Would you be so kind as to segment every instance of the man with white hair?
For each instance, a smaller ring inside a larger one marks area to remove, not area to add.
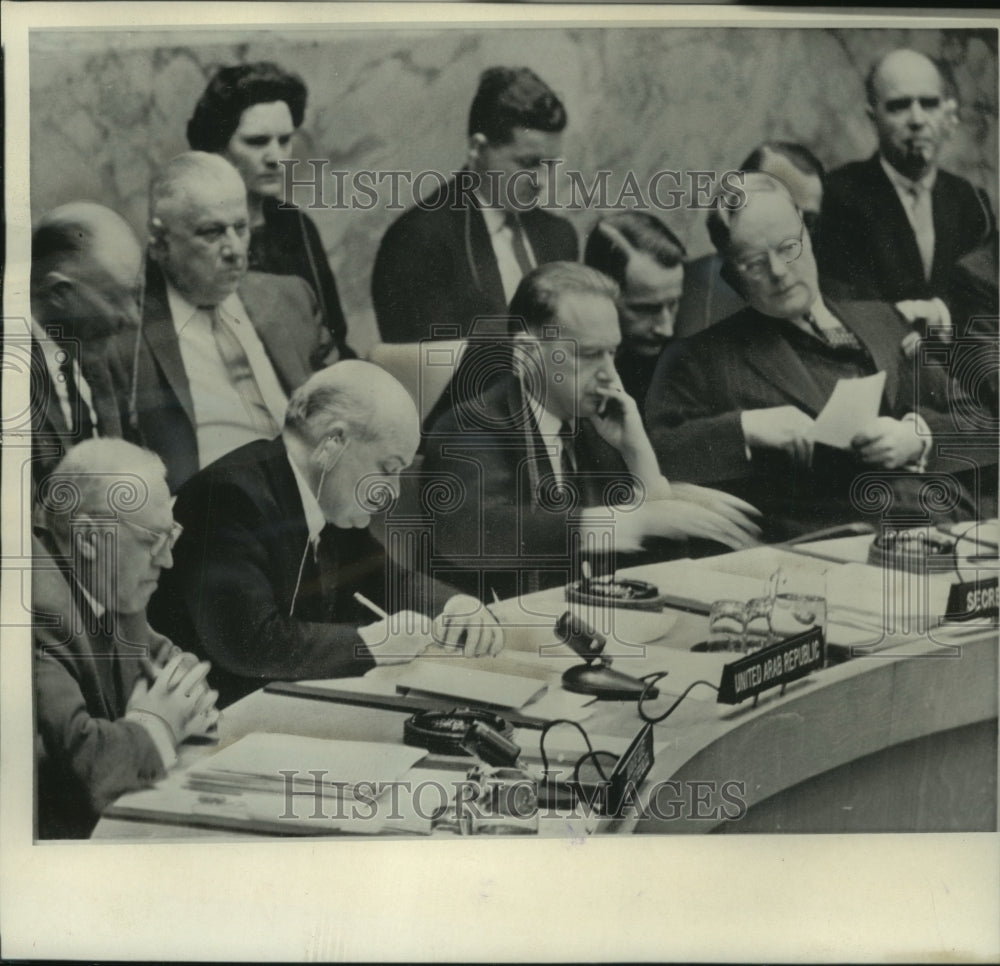
[[[186,738],[207,733],[219,717],[214,705],[218,695],[203,683],[210,666],[182,651],[146,623],[146,606],[163,569],[172,567],[172,549],[181,529],[173,520],[163,464],[155,455],[120,439],[93,439],[71,448],[42,487],[39,496],[39,522],[33,544],[34,687],[37,731],[38,835],[42,838],[88,837],[102,810],[119,795],[153,784],[176,759],[176,748]]]
[[[420,561],[391,560],[369,529],[370,516],[398,494],[400,473],[412,462],[419,440],[419,419],[410,395],[390,374],[368,362],[342,361],[315,374],[291,396],[282,434],[274,440],[249,442],[191,478],[178,493],[176,512],[186,531],[176,549],[177,566],[154,598],[153,614],[175,639],[212,657],[216,670],[213,680],[226,704],[270,681],[358,675],[378,664],[411,660],[436,639],[469,655],[498,653],[503,643],[500,628],[479,601],[433,583],[416,572]],[[434,633],[426,616],[438,610],[445,603]],[[390,617],[378,617],[358,594]]]
[[[837,303],[822,297],[809,234],[786,186],[768,174],[751,173],[744,180],[745,205],[731,205],[724,197],[709,216],[709,234],[724,260],[723,276],[748,303],[748,307],[680,344],[676,352],[662,356],[648,396],[648,431],[662,469],[669,477],[719,487],[750,501],[765,513],[765,536],[779,540],[813,529],[853,520],[864,514],[864,499],[851,500],[853,483],[865,473],[874,473],[894,491],[895,511],[906,505],[924,519],[931,508],[920,499],[926,471],[954,472],[956,480],[970,467],[970,460],[947,459],[936,449],[936,436],[954,434],[946,372],[943,366],[922,365],[909,349],[911,333],[898,311],[886,303]],[[885,383],[877,414],[855,425],[848,449],[813,446],[814,422],[839,382],[872,375],[885,372]],[[960,500],[944,510],[956,516],[970,515],[971,505]],[[981,456],[996,464],[995,446]]]
[[[172,491],[197,470],[242,444],[255,439],[271,439],[281,426],[288,394],[328,357],[329,335],[321,321],[311,288],[299,277],[246,272],[249,223],[245,185],[236,169],[219,155],[189,151],[169,161],[151,186],[149,255],[141,336],[121,341],[121,351],[132,377],[125,391],[133,429],[165,461]]]
[[[71,446],[92,436],[121,437],[122,429],[111,366],[115,362],[108,349],[115,336],[124,330],[135,332],[138,324],[137,292],[141,279],[141,248],[130,226],[113,210],[89,201],[76,201],[59,206],[40,217],[32,234],[31,293],[32,327],[32,385],[33,478],[37,487]]]

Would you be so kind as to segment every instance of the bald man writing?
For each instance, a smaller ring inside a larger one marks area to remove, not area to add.
[[[419,419],[410,395],[390,374],[368,362],[344,361],[316,373],[292,395],[280,437],[246,444],[194,476],[180,490],[174,512],[186,529],[175,550],[176,567],[165,579],[151,606],[157,622],[178,643],[211,656],[223,705],[271,681],[358,675],[378,664],[410,660],[438,641],[469,656],[498,653],[503,643],[500,627],[479,601],[427,580],[416,572],[420,561],[391,560],[369,529],[370,517],[398,493],[400,472],[412,462],[419,440]],[[357,594],[390,615],[381,620]],[[441,618],[432,629],[428,616],[441,610]]]

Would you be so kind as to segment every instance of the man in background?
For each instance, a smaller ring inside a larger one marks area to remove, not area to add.
[[[142,326],[138,338],[118,340],[123,365],[132,376],[122,389],[129,414],[129,429],[165,462],[172,491],[200,468],[251,439],[270,439],[280,430],[288,395],[323,361],[331,341],[317,311],[314,292],[300,277],[247,273],[248,215],[245,184],[235,168],[219,155],[188,151],[169,161],[151,186],[150,234]]]
[[[616,358],[615,365],[626,393],[634,399],[642,411],[657,358],[674,336],[674,323],[684,285],[684,246],[672,231],[657,218],[645,212],[630,211],[610,215],[599,220],[589,233],[584,254],[585,264],[602,272],[616,282],[620,290],[618,310],[622,339]]]
[[[141,282],[142,251],[133,232],[124,219],[106,207],[86,200],[65,204],[45,214],[35,226],[32,238],[31,290],[33,365],[31,383],[33,447],[32,473],[35,491],[70,447],[94,436],[121,437],[122,425],[114,386],[123,376],[112,376],[115,359],[109,351],[113,338],[126,331],[134,335],[138,325],[138,289]]]
[[[900,49],[888,53],[872,66],[865,84],[867,111],[878,135],[878,150],[869,160],[852,162],[830,173],[826,180],[817,258],[821,272],[841,282],[852,299],[933,301],[933,305],[903,307],[909,317],[927,326],[964,331],[964,320],[952,320],[949,303],[956,263],[979,247],[989,243],[997,228],[987,195],[963,178],[939,168],[939,157],[956,109],[935,63],[914,50]]]

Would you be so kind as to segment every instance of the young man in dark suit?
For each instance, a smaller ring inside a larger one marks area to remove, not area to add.
[[[536,266],[551,261],[577,259],[578,241],[570,223],[541,207],[547,196],[549,168],[544,162],[560,158],[562,134],[567,121],[565,109],[555,93],[531,69],[495,67],[483,72],[469,114],[466,165],[447,185],[398,218],[382,238],[373,273],[372,296],[381,338],[387,342],[415,342],[432,337],[432,325],[453,328],[452,338],[466,337],[476,317],[503,315],[522,276]]]
[[[956,428],[948,407],[954,403],[943,365],[921,364],[918,337],[891,305],[876,302],[836,303],[822,298],[809,234],[788,191],[780,181],[759,172],[745,176],[745,205],[713,209],[708,223],[713,242],[725,258],[725,275],[749,307],[674,347],[661,358],[648,396],[647,425],[663,471],[672,477],[721,487],[755,503],[765,513],[765,536],[778,539],[862,517],[866,500],[855,488],[862,476],[893,492],[894,512],[910,506],[922,519],[932,507],[921,503],[926,482],[952,472],[958,482],[970,468],[970,461],[939,454],[936,436],[949,437],[942,449],[953,448]],[[838,381],[872,375],[884,370],[886,378],[878,415],[856,427],[848,450],[813,450],[813,426]],[[943,510],[959,515],[991,515],[985,506],[971,507],[956,485],[957,499]],[[996,443],[977,449],[976,459],[985,476],[995,471]]]

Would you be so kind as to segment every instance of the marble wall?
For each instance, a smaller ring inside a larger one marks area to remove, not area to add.
[[[186,147],[185,124],[208,78],[219,65],[270,58],[302,74],[311,96],[294,151],[299,159],[322,158],[338,170],[454,170],[463,163],[467,109],[480,70],[493,64],[530,65],[557,90],[567,106],[570,121],[565,140],[565,167],[579,170],[589,180],[598,169],[611,169],[611,199],[630,170],[642,186],[660,169],[722,171],[737,164],[763,138],[800,140],[831,167],[871,153],[876,143],[864,110],[862,79],[871,61],[883,50],[902,45],[916,47],[950,66],[960,98],[962,122],[947,148],[945,165],[985,188],[997,206],[997,53],[995,32],[848,29],[586,28],[397,30],[350,28],[235,30],[35,31],[30,40],[31,215],[73,198],[89,197],[118,209],[142,233],[149,173],[160,163]],[[340,287],[355,346],[363,352],[378,338],[368,295],[371,269],[379,238],[399,212],[387,209],[385,198],[372,209],[313,210]],[[709,249],[703,212],[684,207],[662,215],[698,255]],[[582,236],[597,213],[584,210],[567,213]]]

